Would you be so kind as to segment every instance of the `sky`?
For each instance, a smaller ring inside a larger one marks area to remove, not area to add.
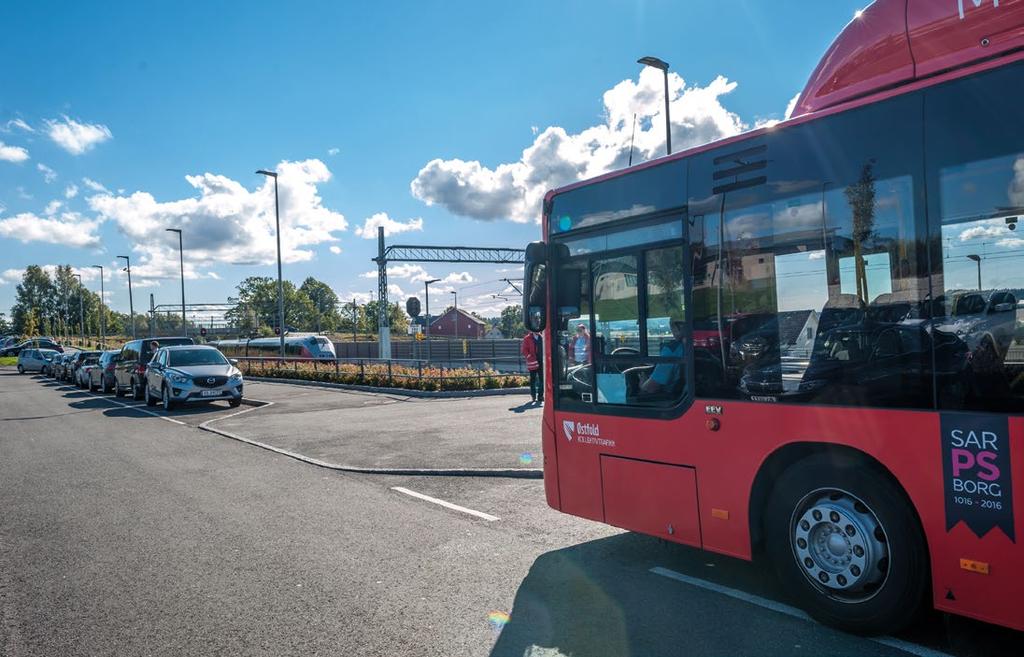
[[[274,3],[254,2],[110,2],[99,4],[42,1],[5,3],[0,74],[0,311],[8,313],[26,265],[73,264],[91,289],[99,290],[99,265],[104,266],[107,301],[115,310],[128,311],[128,292],[118,255],[131,256],[136,309],[180,303],[177,237],[165,228],[182,229],[187,302],[224,302],[246,276],[277,274],[272,181],[253,172],[262,168],[279,172],[284,277],[297,283],[312,275],[328,283],[343,300],[366,301],[375,287],[376,226],[385,226],[388,244],[522,247],[539,237],[540,200],[548,189],[624,166],[636,114],[634,163],[659,156],[664,148],[662,73],[635,63],[640,56],[655,55],[669,62],[673,147],[679,150],[781,119],[829,44],[866,1],[746,0],[515,2]],[[389,266],[392,301],[422,295],[426,277],[443,279],[430,287],[433,304],[457,291],[460,307],[493,316],[516,298],[503,278],[521,278],[521,267],[429,264]]]

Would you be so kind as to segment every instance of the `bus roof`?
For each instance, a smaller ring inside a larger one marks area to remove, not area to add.
[[[966,67],[981,69],[1024,58],[1024,3],[993,0],[952,0],[948,3],[937,3],[932,0],[876,0],[848,24],[825,53],[798,99],[792,117],[783,124],[799,123],[821,115],[842,111],[879,98],[900,93],[955,77]],[[598,183],[756,137],[777,127],[768,126],[665,156],[551,190],[545,197],[545,211],[554,197],[577,188]]]

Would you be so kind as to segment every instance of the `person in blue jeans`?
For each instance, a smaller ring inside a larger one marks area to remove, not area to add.
[[[674,339],[662,344],[659,354],[661,357],[678,359],[676,363],[660,363],[655,366],[647,380],[640,385],[641,392],[649,394],[662,393],[669,393],[674,391],[681,379],[683,365],[682,360],[684,356],[685,321],[680,320],[670,322],[671,331]]]

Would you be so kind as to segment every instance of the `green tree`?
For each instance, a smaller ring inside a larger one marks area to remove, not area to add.
[[[312,319],[315,325],[314,330],[319,331],[335,331],[341,324],[341,318],[338,311],[339,299],[332,289],[325,283],[312,277],[307,277],[300,287],[299,292],[305,295],[310,301],[313,307],[313,315]]]
[[[36,335],[49,317],[52,310],[53,284],[47,272],[37,265],[29,265],[23,275],[21,283],[17,286],[15,303],[12,309],[12,317],[15,330],[23,334]],[[31,331],[27,330],[31,321]]]
[[[227,313],[228,318],[248,332],[260,332],[263,327],[269,327],[272,333],[278,322],[278,310],[277,281],[269,277],[250,277],[245,279],[237,286],[239,302],[236,307]],[[286,326],[295,328],[301,331],[314,331],[316,313],[312,302],[289,281],[284,281],[283,285]]]
[[[523,322],[522,309],[521,305],[512,305],[504,308],[501,313],[499,327],[503,335],[507,338],[515,338],[522,337],[525,333],[525,326]]]
[[[865,260],[863,254],[864,244],[875,237],[875,201],[876,197],[875,178],[873,172],[874,161],[870,161],[863,166],[858,182],[847,187],[844,191],[853,216],[853,237],[855,274],[857,295],[865,304],[869,302]]]

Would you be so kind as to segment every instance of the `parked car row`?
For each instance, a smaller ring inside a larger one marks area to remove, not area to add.
[[[18,356],[23,349],[45,349],[60,352],[64,351],[64,347],[50,337],[36,337],[19,341],[17,336],[5,336],[0,343],[0,357],[5,356]]]
[[[119,350],[58,352],[54,350],[33,348],[20,350],[17,370],[21,373],[34,372],[93,391],[113,392],[118,398],[130,393],[135,400],[144,400],[149,407],[161,404],[167,411],[179,405],[224,400],[232,407],[240,406],[243,396],[243,378],[234,361],[227,358],[215,347],[196,344],[188,337],[172,337],[129,341]]]

